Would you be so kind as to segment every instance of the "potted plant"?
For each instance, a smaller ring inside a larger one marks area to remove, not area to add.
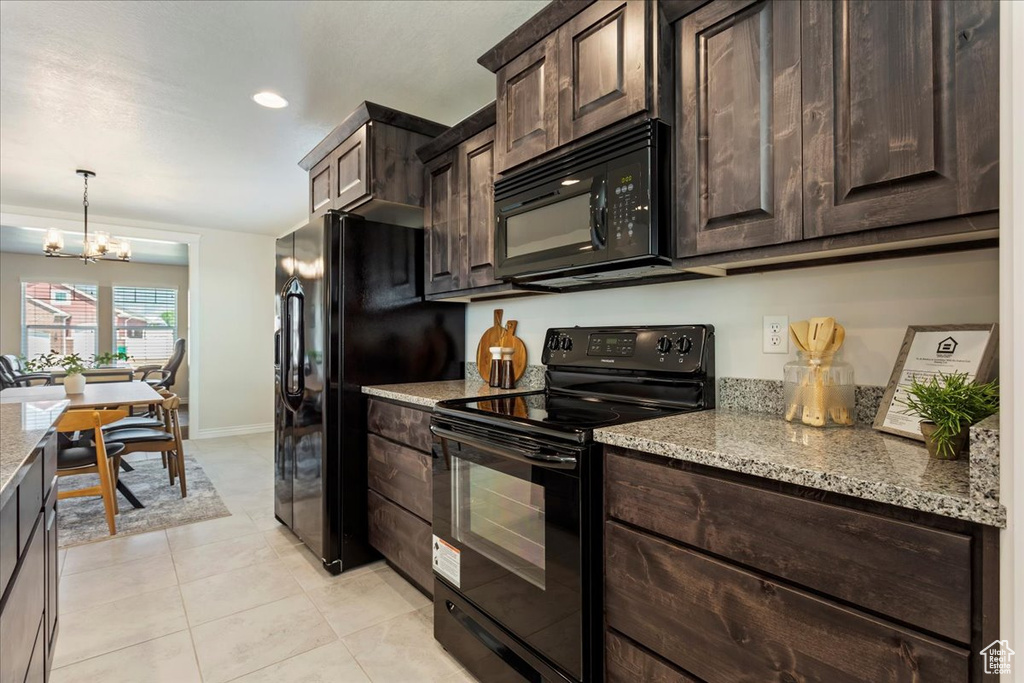
[[[83,373],[86,368],[86,363],[78,353],[63,355],[52,352],[48,354],[41,354],[32,360],[26,361],[26,365],[30,371],[45,371],[54,367],[61,367],[65,372],[64,387],[67,395],[84,393],[86,379]]]
[[[112,366],[119,362],[126,362],[132,359],[126,352],[120,351],[115,353],[109,352],[104,352],[93,356],[93,367],[98,368]]]
[[[954,373],[946,375],[941,373],[923,382],[913,377],[905,400],[899,401],[921,416],[920,428],[930,455],[940,460],[954,460],[965,447],[971,425],[997,412],[999,408],[998,382],[980,383],[972,382],[967,373]]]

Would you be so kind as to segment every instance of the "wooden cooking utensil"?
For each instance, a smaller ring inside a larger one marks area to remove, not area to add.
[[[489,351],[489,347],[500,346],[505,330],[502,324],[503,309],[494,309],[493,325],[484,332],[477,347],[476,356],[478,371],[484,382],[489,381],[491,356]]]
[[[513,319],[507,322],[501,345],[513,349],[513,359],[514,378],[517,383],[525,372],[527,365],[527,351],[524,342],[515,335],[518,322]]]
[[[804,351],[808,351],[808,344],[809,322],[805,320],[790,323],[790,329],[791,337],[799,348]]]
[[[810,333],[807,340],[809,351],[813,354],[821,354],[829,348],[833,340],[835,328],[835,320],[831,317],[817,317],[809,320]],[[802,418],[803,422],[815,426],[824,426],[826,419],[825,394],[824,396],[823,378],[819,368],[815,368],[815,374],[814,385],[812,393],[813,399],[805,405]]]

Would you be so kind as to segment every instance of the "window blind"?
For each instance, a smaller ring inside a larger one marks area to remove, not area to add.
[[[177,334],[177,289],[160,288],[113,286],[114,351],[126,353],[133,358],[136,365],[151,363],[162,363],[170,357]]]

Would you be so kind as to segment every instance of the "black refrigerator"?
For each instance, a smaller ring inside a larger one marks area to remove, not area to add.
[[[336,574],[379,557],[367,542],[367,495],[366,400],[360,389],[367,385],[463,378],[464,368],[464,304],[423,301],[423,230],[373,222],[351,214],[330,212],[325,216],[277,241],[276,270],[278,296],[275,362],[275,516],[321,558],[326,569]]]

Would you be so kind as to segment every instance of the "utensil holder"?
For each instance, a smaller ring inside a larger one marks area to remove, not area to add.
[[[784,370],[784,400],[786,408],[785,419],[791,422],[798,422],[817,427],[853,426],[855,410],[855,388],[853,367],[848,363],[836,359],[834,353],[799,351],[797,359],[786,364]]]

